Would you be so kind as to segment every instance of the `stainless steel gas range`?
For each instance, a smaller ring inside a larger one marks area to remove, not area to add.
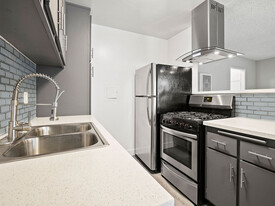
[[[226,118],[232,116],[233,106],[233,95],[191,95],[189,103],[190,111],[172,112],[161,115],[161,129],[160,133],[161,139],[161,174],[194,203],[197,205],[203,204],[204,178],[204,154],[205,149],[204,136],[204,130],[203,121]]]

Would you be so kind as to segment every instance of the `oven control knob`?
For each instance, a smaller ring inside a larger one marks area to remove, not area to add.
[[[170,124],[172,124],[172,121],[170,120],[167,122]]]
[[[175,122],[175,126],[179,126],[179,122]]]
[[[165,118],[164,120],[163,118],[162,123],[166,123]]]
[[[192,129],[192,125],[188,124],[185,124],[185,129]]]

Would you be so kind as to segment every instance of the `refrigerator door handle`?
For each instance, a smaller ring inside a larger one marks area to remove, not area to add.
[[[149,94],[149,83],[152,72],[152,69],[150,69],[148,73],[147,78],[146,90],[146,94],[147,96],[151,96],[151,94]]]
[[[147,97],[147,116],[150,127],[151,125],[151,118],[149,112],[149,102],[151,98],[152,97]]]

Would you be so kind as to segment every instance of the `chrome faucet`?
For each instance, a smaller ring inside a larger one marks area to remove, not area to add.
[[[9,123],[8,136],[7,138],[8,142],[12,143],[18,136],[18,132],[21,131],[26,131],[30,130],[30,126],[28,121],[28,123],[18,123],[17,120],[17,108],[19,104],[26,105],[30,105],[37,106],[35,105],[42,106],[52,106],[50,120],[53,121],[58,120],[57,113],[58,100],[63,93],[64,91],[60,92],[60,89],[58,85],[55,80],[48,76],[44,74],[37,73],[33,73],[25,76],[20,79],[17,83],[13,91],[13,94],[11,102],[11,119]],[[51,104],[27,104],[19,103],[18,98],[19,89],[23,81],[31,77],[36,77],[43,78],[48,80],[55,86],[56,90],[56,95],[53,103]]]

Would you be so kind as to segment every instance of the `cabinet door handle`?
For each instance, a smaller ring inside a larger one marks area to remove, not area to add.
[[[230,162],[230,181],[231,183],[234,176],[234,168]]]
[[[256,153],[257,152],[248,151],[249,154],[254,155],[258,157],[264,158],[265,159],[272,160],[272,157],[269,157],[269,156]]]
[[[244,173],[245,173],[243,168],[241,168],[241,175],[240,186],[242,189],[245,182],[244,177]]]
[[[212,142],[217,143],[217,146],[219,144],[225,146],[226,146],[226,143],[222,142],[212,139],[211,140]]]

